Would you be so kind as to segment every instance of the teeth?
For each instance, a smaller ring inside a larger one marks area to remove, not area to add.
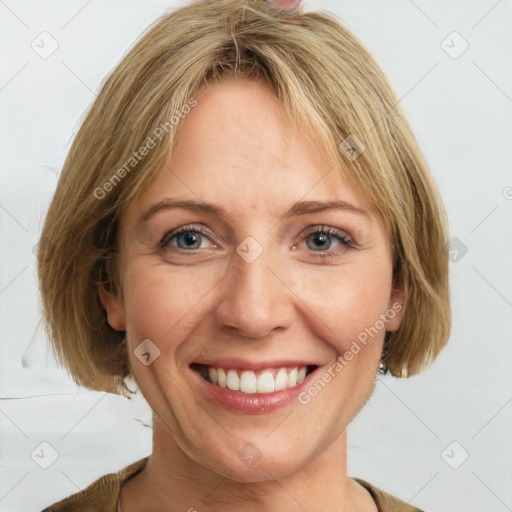
[[[231,389],[232,390],[239,390],[239,378],[237,372],[232,369],[228,371],[226,381],[227,388]]]
[[[273,392],[275,386],[274,379],[273,375],[269,372],[265,371],[258,376],[257,381],[257,391],[260,393],[266,393]]]
[[[288,387],[292,387],[292,386],[296,385],[297,381],[297,368],[293,368],[288,374]]]
[[[306,377],[307,371],[306,365],[299,368],[295,367],[294,368],[266,369],[258,373],[248,370],[241,371],[240,375],[237,370],[209,367],[202,367],[201,374],[214,385],[232,390],[249,394],[258,393],[269,393],[293,387],[303,382]]]
[[[257,393],[257,379],[255,373],[251,371],[244,371],[241,376],[239,386],[239,390],[245,393]]]
[[[275,390],[282,390],[287,388],[288,384],[288,378],[286,370],[283,368],[278,371],[275,381]]]
[[[215,382],[211,381],[215,384],[216,384],[221,387],[226,387],[226,374],[224,370],[225,369],[220,368],[218,369],[217,370],[217,382]]]

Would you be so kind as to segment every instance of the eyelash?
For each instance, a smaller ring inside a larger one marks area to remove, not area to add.
[[[354,241],[342,231],[328,226],[319,225],[315,227],[304,236],[301,240],[301,242],[313,235],[324,234],[329,235],[337,239],[343,245],[348,248],[356,248],[356,245]],[[160,248],[164,250],[168,248],[170,240],[171,240],[180,235],[192,232],[193,233],[198,233],[211,239],[211,234],[200,226],[192,226],[185,226],[167,234],[163,238],[160,243]],[[311,251],[321,258],[331,258],[338,257],[340,250],[328,252],[322,251]],[[178,247],[176,248],[185,253],[192,253],[198,250],[185,250]]]
[[[324,234],[329,235],[337,239],[341,244],[347,248],[355,249],[356,245],[354,241],[347,235],[344,232],[332,227],[320,225],[315,227],[304,236],[300,241],[308,240],[306,239],[313,235]],[[322,251],[317,252],[315,251],[311,251],[317,253],[315,254],[321,258],[333,258],[338,257],[341,251],[339,249],[328,252]]]

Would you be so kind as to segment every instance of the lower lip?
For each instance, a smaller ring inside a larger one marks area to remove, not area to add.
[[[190,371],[199,385],[200,390],[208,399],[213,400],[229,408],[244,414],[262,414],[271,412],[284,407],[296,400],[298,395],[308,387],[310,379],[320,368],[317,368],[309,374],[301,384],[283,390],[270,393],[243,393],[239,391],[235,391],[215,385],[205,379],[196,371],[190,369]]]

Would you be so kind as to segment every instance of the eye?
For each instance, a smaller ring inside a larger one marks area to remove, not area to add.
[[[202,248],[201,246],[202,242],[206,239],[210,240],[210,234],[203,228],[199,226],[185,226],[170,233],[165,236],[160,243],[161,248],[167,248],[171,246],[175,246],[179,249],[189,252],[193,252]],[[215,248],[217,247],[214,243],[211,247]],[[176,242],[172,243],[174,239]]]
[[[309,232],[304,238],[307,247],[314,252],[316,252],[319,257],[336,257],[349,248],[355,248],[355,243],[349,235],[338,229],[325,226],[317,226],[314,230]],[[338,247],[338,249],[327,252],[333,245]]]
[[[302,240],[305,240],[307,248],[314,253],[318,257],[338,257],[349,248],[357,248],[356,244],[348,234],[338,229],[326,226],[317,226],[305,235]],[[180,252],[190,254],[206,248],[204,244],[210,243],[210,248],[215,249],[219,247],[211,240],[215,237],[209,230],[201,226],[193,225],[182,227],[170,232],[160,241],[160,247],[165,250],[171,250],[176,249]],[[296,250],[296,246],[293,246],[293,250]]]

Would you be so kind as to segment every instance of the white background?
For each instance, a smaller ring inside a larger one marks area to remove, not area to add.
[[[469,250],[450,264],[453,328],[449,344],[430,371],[405,381],[387,377],[379,380],[374,397],[349,427],[349,474],[367,480],[428,512],[512,511],[512,384],[512,277],[509,266],[512,259],[512,174],[511,169],[512,119],[512,1],[374,0],[321,0],[317,4],[339,15],[370,49],[390,79],[431,166],[448,211],[452,237],[457,237]],[[66,153],[84,115],[106,77],[147,26],[166,11],[182,4],[171,1],[95,0],[40,1],[0,0],[0,234],[1,259],[0,270],[0,512],[33,512],[85,487],[102,474],[117,470],[151,452],[151,413],[142,398],[132,403],[118,396],[77,389],[63,369],[57,369],[38,326],[39,306],[33,250]],[[47,470],[40,467],[30,456],[44,440],[52,445],[59,457]],[[30,45],[42,47],[59,46],[53,54],[44,59]],[[469,48],[456,58],[466,40]]]

